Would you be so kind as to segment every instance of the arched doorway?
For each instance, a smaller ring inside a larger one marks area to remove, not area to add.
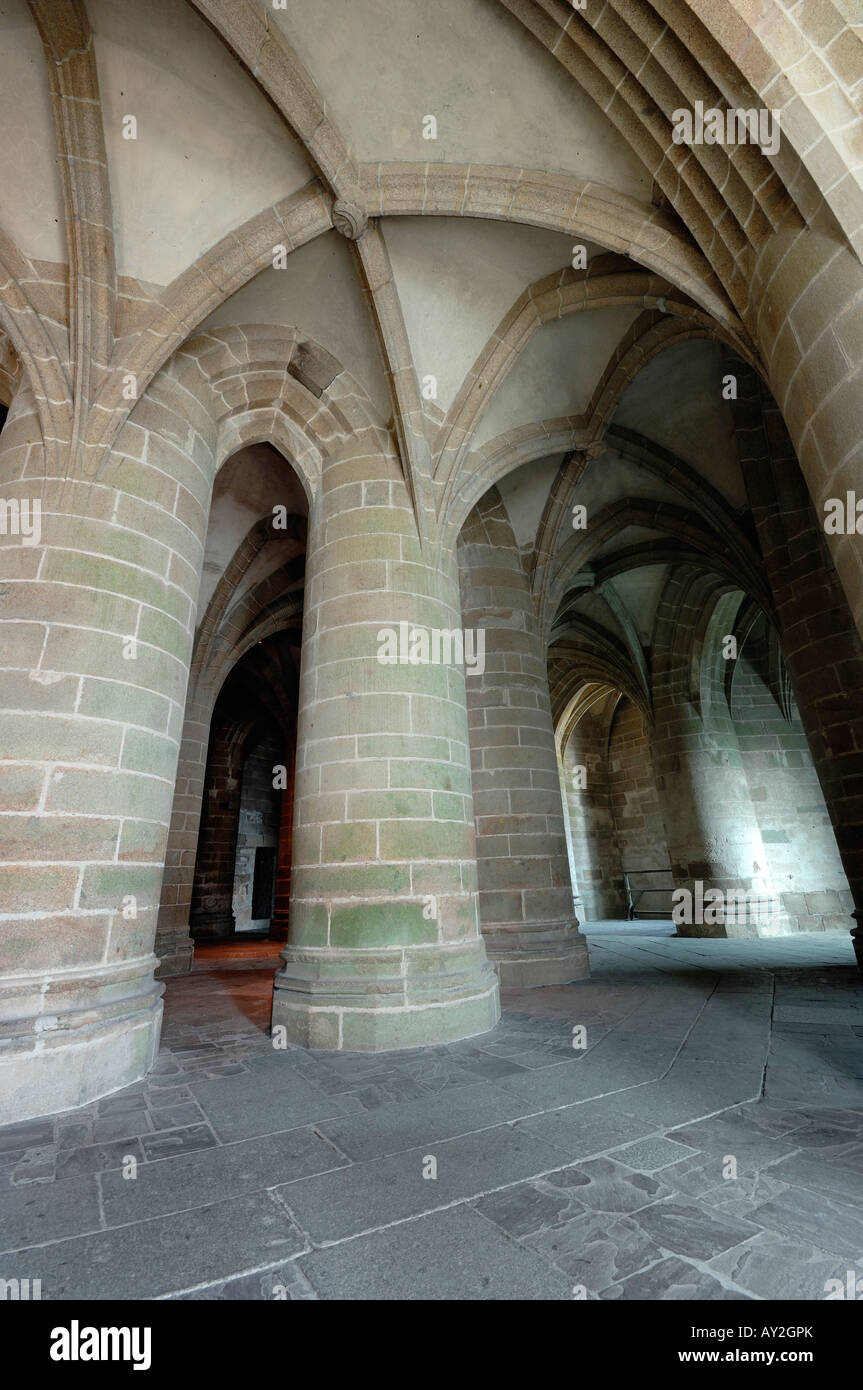
[[[305,491],[291,465],[268,442],[242,448],[224,463],[214,486],[206,544],[196,637],[190,677],[156,943],[163,976],[190,969],[196,944],[205,955],[265,938],[278,942],[287,938],[297,709],[308,505]]]
[[[189,921],[192,938],[197,943],[227,942],[264,936],[285,940],[288,920],[299,648],[297,633],[281,631],[257,642],[238,662],[223,685],[213,711]]]

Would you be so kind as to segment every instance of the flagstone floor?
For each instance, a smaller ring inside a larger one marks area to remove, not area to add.
[[[42,1299],[765,1299],[818,1300],[863,1278],[863,995],[848,936],[832,933],[748,942],[675,939],[664,924],[604,924],[589,935],[592,978],[575,986],[506,994],[503,1020],[495,1031],[459,1044],[372,1056],[274,1050],[267,1034],[273,956],[207,956],[192,975],[168,982],[162,1053],[148,1080],[82,1109],[0,1130],[0,1278],[41,1279]]]

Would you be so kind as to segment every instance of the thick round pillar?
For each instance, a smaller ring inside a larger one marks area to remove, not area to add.
[[[494,489],[471,514],[463,529],[460,547],[464,626],[479,635],[475,647],[484,657],[467,679],[481,924],[487,950],[505,988],[566,984],[589,974],[588,949],[575,917],[545,655],[537,630],[531,595],[503,504]]]
[[[285,1028],[288,1040],[317,1048],[377,1051],[459,1039],[490,1030],[499,1016],[498,987],[479,934],[464,669],[452,659],[434,660],[434,635],[461,625],[455,556],[423,555],[395,459],[374,454],[328,460],[310,521],[295,783],[290,940],[274,983],[272,1026]]]
[[[586,708],[563,745],[560,770],[563,797],[569,821],[570,869],[573,881],[575,907],[583,922],[627,917],[626,895],[619,841],[613,813],[608,758],[609,724],[617,694],[611,694]]]
[[[138,424],[125,426],[116,451],[88,478],[68,455],[51,465],[43,451],[36,418],[20,400],[12,410],[0,443],[1,496],[32,522],[34,502],[41,506],[37,530],[9,529],[0,536],[3,594],[0,630],[3,760],[0,777],[0,1123],[76,1106],[135,1081],[150,1068],[158,1044],[162,986],[154,981],[154,932],[185,695],[208,485],[204,470],[168,438]]]
[[[851,933],[859,966],[863,970],[863,807],[858,791],[863,764],[863,716],[860,707],[860,692],[863,687],[863,644],[831,558],[821,519],[817,515],[796,458],[786,426],[776,405],[752,370],[732,364],[740,379],[738,401],[732,406],[743,473],[774,605],[783,655],[793,686],[800,720],[805,733],[853,901],[856,924]],[[829,908],[833,894],[822,899]]]
[[[706,903],[712,921],[678,921],[677,929],[680,936],[750,937],[787,934],[789,922],[772,887],[766,855],[725,694],[718,651],[733,615],[721,600],[704,634],[704,659],[699,692],[700,710],[693,697],[688,642],[669,646],[669,631],[690,635],[696,631],[710,595],[691,574],[683,572],[668,585],[660,603],[654,657],[654,721],[651,751],[675,886],[692,894],[693,915],[703,915],[697,904],[713,889],[726,895],[721,904]]]

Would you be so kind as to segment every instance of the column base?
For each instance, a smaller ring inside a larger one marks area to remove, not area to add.
[[[81,1106],[142,1079],[153,1065],[158,1048],[164,986],[154,980],[155,955],[147,958],[89,970],[86,976],[72,972],[4,979],[0,984],[0,1125],[17,1122]]]
[[[498,983],[480,940],[451,946],[401,947],[388,950],[350,950],[287,946],[280,956],[285,963],[275,978],[271,1026],[284,1028],[287,1041],[309,1048],[332,1051],[382,1052],[455,1041],[485,1033],[497,1024],[500,1012]]]
[[[728,933],[724,924],[714,923],[707,924],[693,923],[675,923],[676,935],[681,938],[727,939]],[[753,932],[751,936],[756,937],[757,933]]]
[[[796,917],[788,912],[788,904],[783,896],[774,891],[766,892],[751,881],[722,874],[713,864],[674,866],[675,896],[682,894],[681,900],[674,902],[672,916],[678,937],[752,940],[793,935],[797,929]],[[680,916],[690,917],[689,921],[679,921]]]
[[[579,931],[577,921],[569,921],[529,924],[522,923],[504,924],[483,928],[483,935],[489,959],[498,975],[502,988],[530,988],[568,984],[589,977],[590,969],[587,941]]]
[[[783,910],[770,915],[768,920],[750,920],[713,923],[675,923],[677,937],[740,940],[752,940],[795,935],[797,930],[794,920]]]

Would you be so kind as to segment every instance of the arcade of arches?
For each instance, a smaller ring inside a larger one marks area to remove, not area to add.
[[[863,538],[854,522],[863,483],[863,32],[843,0],[435,0],[136,0],[2,0],[1,15],[0,397],[9,410],[0,437],[0,667],[0,1124],[85,1106],[148,1075],[158,1050],[164,993],[244,940],[273,955],[272,1023],[292,1048],[373,1053],[460,1042],[496,1028],[502,988],[535,991],[589,980],[592,924],[671,918],[672,902],[693,901],[678,937],[819,938],[863,952]],[[780,147],[674,144],[672,111],[696,103],[780,112]],[[442,660],[423,659],[418,632],[451,642]],[[848,505],[849,525],[824,526],[831,498]],[[28,536],[22,523],[38,499],[40,526]]]

